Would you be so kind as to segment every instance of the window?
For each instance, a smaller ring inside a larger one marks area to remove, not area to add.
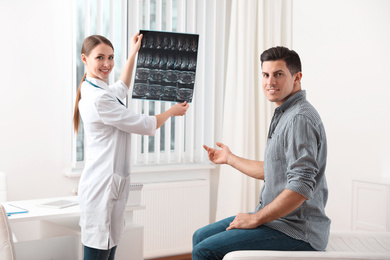
[[[222,106],[215,97],[215,77],[216,69],[214,53],[217,39],[206,43],[204,38],[206,34],[211,35],[217,31],[215,27],[216,22],[212,21],[211,26],[206,25],[205,18],[207,14],[206,7],[211,6],[208,10],[216,10],[216,3],[210,3],[205,0],[112,0],[108,1],[98,0],[75,0],[74,41],[74,93],[76,93],[80,81],[84,73],[84,66],[80,58],[81,45],[85,37],[92,34],[100,34],[110,39],[114,46],[115,52],[115,71],[110,75],[109,84],[115,82],[119,77],[122,67],[127,57],[127,51],[130,46],[129,40],[134,33],[142,29],[147,30],[168,31],[200,34],[199,41],[198,59],[194,98],[185,117],[176,117],[168,120],[153,137],[137,135],[132,135],[132,163],[136,165],[194,163],[206,161],[206,155],[202,147],[204,143],[212,145],[216,134],[215,121],[217,108]],[[130,94],[127,101],[128,107],[139,113],[153,115],[158,114],[171,107],[172,103],[155,101],[132,100]],[[78,135],[74,137],[73,152],[73,168],[83,168],[85,145],[83,127],[81,127]],[[211,45],[210,51],[206,51],[206,45]],[[210,17],[215,15],[210,13]],[[223,48],[219,51],[223,53]],[[129,92],[131,93],[132,85]]]
[[[81,48],[84,38],[90,35],[97,34],[103,35],[113,43],[114,47],[115,62],[116,66],[110,76],[109,80],[109,84],[113,83],[120,75],[122,65],[126,58],[127,43],[126,41],[127,33],[125,28],[127,16],[123,10],[126,10],[126,2],[121,0],[101,1],[103,0],[75,0],[74,8],[75,16],[73,29],[74,39],[74,66],[73,70],[74,80],[74,93],[73,100],[75,100],[75,96],[80,82],[85,72],[83,63],[80,58]],[[81,120],[78,136],[76,134],[73,139],[73,168],[83,168],[85,156],[85,144],[83,124]]]

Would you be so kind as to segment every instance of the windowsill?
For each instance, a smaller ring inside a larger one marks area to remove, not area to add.
[[[132,169],[131,173],[135,173],[139,174],[146,173],[152,173],[150,172],[157,173],[181,171],[204,170],[210,170],[215,169],[216,165],[215,164],[205,163],[191,163],[189,164],[177,164],[149,165],[143,165],[145,166],[137,165],[132,167]],[[66,176],[70,178],[77,178],[81,177],[82,169],[73,169],[69,172],[66,172],[65,175]]]
[[[71,169],[70,171],[66,171],[65,174],[66,177],[73,178],[79,178],[81,176],[82,170],[83,169]]]

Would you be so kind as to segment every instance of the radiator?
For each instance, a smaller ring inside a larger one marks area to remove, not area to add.
[[[134,211],[133,222],[144,226],[144,258],[147,259],[166,256],[190,253],[192,250],[192,236],[195,230],[209,224],[209,210],[210,201],[209,180],[193,180],[189,181],[168,182],[156,183],[144,183],[141,195],[141,204],[146,206],[145,210]]]

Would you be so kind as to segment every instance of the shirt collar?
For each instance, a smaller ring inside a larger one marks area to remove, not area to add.
[[[306,98],[306,92],[305,90],[301,90],[290,97],[280,106],[275,110],[280,110],[282,112],[286,111],[286,110],[298,101]]]
[[[99,87],[103,88],[104,90],[109,91],[109,88],[107,83],[99,79],[94,78],[87,76],[86,79],[88,80]]]

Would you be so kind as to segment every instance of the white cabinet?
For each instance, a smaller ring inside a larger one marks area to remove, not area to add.
[[[390,179],[382,178],[375,179],[359,179],[353,180],[353,199],[352,226],[353,230],[366,231],[390,231]]]

